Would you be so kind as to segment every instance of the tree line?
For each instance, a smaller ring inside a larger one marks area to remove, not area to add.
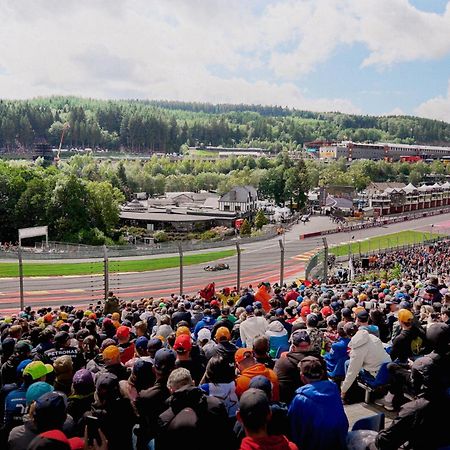
[[[54,147],[58,147],[64,125],[69,124],[64,141],[64,148],[84,147],[141,152],[179,152],[181,145],[199,146],[204,145],[222,146],[261,147],[278,152],[284,149],[294,150],[311,141],[322,140],[387,141],[391,142],[436,144],[448,142],[450,138],[450,124],[440,121],[407,116],[367,116],[338,113],[317,113],[273,106],[251,105],[215,105],[204,103],[126,100],[120,101],[106,101],[73,97],[50,97],[30,100],[0,101],[0,149],[9,150],[21,149],[31,151],[35,141],[45,140]]]

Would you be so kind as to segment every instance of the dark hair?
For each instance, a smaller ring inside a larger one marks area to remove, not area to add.
[[[205,375],[206,381],[214,384],[225,383],[230,383],[235,379],[234,366],[230,364],[227,360],[220,356],[213,356],[209,361],[206,367]]]

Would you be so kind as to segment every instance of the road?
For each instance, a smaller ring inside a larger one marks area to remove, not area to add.
[[[25,304],[35,307],[68,304],[84,306],[101,300],[104,294],[103,277],[99,275],[27,278],[24,282]],[[179,268],[161,270],[135,273],[111,273],[109,287],[121,298],[130,300],[145,297],[159,297],[168,296],[172,293],[180,293]],[[279,237],[270,240],[244,245],[241,260],[241,286],[252,284],[255,285],[262,281],[278,282],[280,278],[280,254]],[[308,232],[330,229],[330,221],[324,217],[312,217],[311,223],[294,225],[291,230],[284,235],[285,258],[284,281],[291,281],[304,275],[305,264],[318,248],[322,246],[322,238],[308,238],[300,241],[299,235]],[[355,240],[413,229],[430,232],[433,224],[435,232],[440,228],[447,231],[450,227],[450,214],[446,214],[359,231],[333,234],[327,236],[329,245],[337,244],[349,241],[353,235]],[[237,257],[233,256],[216,262],[227,262],[230,266],[230,270],[214,272],[203,271],[204,264],[184,267],[184,278],[183,293],[194,294],[214,280],[217,288],[236,286]],[[18,279],[0,279],[0,313],[6,314],[17,312],[19,304],[19,286]],[[120,272],[120,261],[115,261],[116,270]]]

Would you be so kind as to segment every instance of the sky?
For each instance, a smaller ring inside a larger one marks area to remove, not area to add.
[[[276,105],[316,111],[338,111],[362,114],[405,114],[450,121],[450,0],[108,0],[0,0],[0,99],[20,99],[52,95],[73,95],[109,99],[145,99]]]

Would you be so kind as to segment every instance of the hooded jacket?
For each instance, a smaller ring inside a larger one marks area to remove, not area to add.
[[[259,336],[264,336],[268,327],[267,321],[264,317],[250,316],[241,323],[239,328],[240,332],[240,337],[242,342],[245,347],[252,347],[254,339]]]
[[[240,450],[298,450],[298,446],[289,441],[285,436],[281,435],[276,435],[272,436],[268,436],[261,438],[257,438],[245,437],[241,443]]]
[[[332,382],[328,380],[324,380],[303,386],[296,391],[296,395],[293,400],[289,408],[289,416],[292,433],[292,440],[303,450],[338,450],[346,448],[346,439],[348,428],[348,421],[343,406],[337,386]]]
[[[342,384],[341,388],[342,392],[346,393],[357,377],[361,369],[364,369],[375,378],[382,364],[391,362],[391,358],[386,352],[380,339],[373,335],[369,334],[367,330],[358,330],[358,332],[353,336],[348,345],[350,349],[350,361],[345,379]]]
[[[233,437],[227,413],[223,403],[215,397],[205,395],[201,389],[191,386],[185,386],[174,393],[169,399],[169,408],[159,416],[157,434],[155,440],[155,450],[170,450],[180,448],[184,450],[197,450],[210,449],[213,442],[216,450],[226,450],[235,448],[232,441]]]
[[[318,353],[311,351],[297,352],[291,351],[281,356],[277,361],[275,365],[274,370],[278,378],[280,393],[280,401],[284,402],[288,404],[290,403],[295,394],[295,390],[303,384],[300,378],[300,373],[298,369],[298,363],[304,358],[308,356],[314,356],[322,360],[322,358]]]
[[[350,339],[341,337],[335,342],[331,346],[330,352],[326,354],[324,358],[326,362],[327,368],[328,376],[333,378],[336,377],[345,377],[345,363],[349,358],[347,350]]]
[[[206,328],[211,331],[216,323],[216,319],[211,316],[204,316],[202,320],[199,321],[196,325],[194,329],[194,336],[196,341],[198,337],[198,333],[202,328]]]
[[[240,375],[236,378],[236,394],[240,397],[249,387],[252,378],[260,375],[264,376],[270,380],[272,384],[272,397],[274,401],[279,401],[279,384],[277,376],[274,371],[268,368],[264,365],[260,363],[255,363],[255,364],[242,371]]]
[[[273,358],[275,358],[279,352],[286,351],[289,349],[288,334],[285,328],[281,322],[275,320],[269,324],[268,329],[266,332],[266,336],[268,337],[270,346],[269,355]]]

